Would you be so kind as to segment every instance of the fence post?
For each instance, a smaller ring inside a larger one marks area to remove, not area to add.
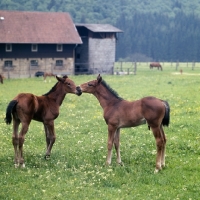
[[[114,75],[115,66],[115,62],[113,62],[113,68],[112,66],[111,71],[112,75]]]
[[[192,70],[194,70],[195,64],[195,62],[193,62],[192,65]]]
[[[31,64],[29,64],[29,78],[31,78]]]
[[[134,66],[134,75],[136,75],[137,67],[137,63],[135,61]]]
[[[179,62],[177,60],[176,66],[176,70],[178,70]]]

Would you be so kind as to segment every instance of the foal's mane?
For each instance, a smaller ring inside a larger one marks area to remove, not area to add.
[[[41,95],[43,96],[46,96],[55,91],[56,87],[58,83],[58,81],[51,89],[50,91],[45,94]]]
[[[122,100],[124,99],[120,97],[117,92],[110,87],[103,79],[101,82],[101,83],[104,87],[110,91],[117,99]]]

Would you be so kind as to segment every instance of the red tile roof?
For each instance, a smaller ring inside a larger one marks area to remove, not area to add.
[[[16,11],[0,11],[0,43],[35,43],[40,44],[38,43],[49,44],[82,44],[82,41],[70,16],[68,13],[64,13],[58,12],[54,13],[48,12],[38,12]]]

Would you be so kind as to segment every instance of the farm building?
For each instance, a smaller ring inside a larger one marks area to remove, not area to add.
[[[116,28],[111,25],[107,24],[76,24],[76,27],[81,38],[83,42],[83,44],[78,45],[76,49],[75,64],[75,73],[86,73],[84,72],[93,73],[112,73],[112,69],[115,61],[115,53],[117,38],[117,33],[123,32],[121,30]]]
[[[69,14],[67,13],[27,12],[15,11],[0,11],[0,73],[9,71],[11,76],[15,76],[19,74],[21,77],[33,74],[37,71],[47,71],[45,70],[57,71],[65,73],[73,74],[74,70],[74,50],[77,44],[83,44],[80,37]]]
[[[68,13],[37,12],[17,11],[0,11],[0,73],[7,74],[11,77],[27,77],[34,76],[35,72],[40,71],[52,72],[55,74],[79,74],[93,72],[91,73],[104,72],[108,72],[115,61],[116,33],[122,31],[110,25],[79,24],[75,25]]]

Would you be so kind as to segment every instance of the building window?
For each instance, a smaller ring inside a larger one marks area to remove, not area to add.
[[[7,67],[12,67],[13,65],[11,60],[8,60],[4,62],[4,66]]]
[[[32,52],[37,52],[38,50],[38,45],[36,44],[32,44],[31,48]]]
[[[6,52],[11,52],[12,50],[12,44],[6,44]]]
[[[63,50],[63,45],[61,44],[57,44],[57,50],[58,52],[62,52]]]
[[[31,60],[30,63],[31,66],[38,66],[38,61],[36,60]]]
[[[56,66],[63,66],[63,60],[56,60]]]

